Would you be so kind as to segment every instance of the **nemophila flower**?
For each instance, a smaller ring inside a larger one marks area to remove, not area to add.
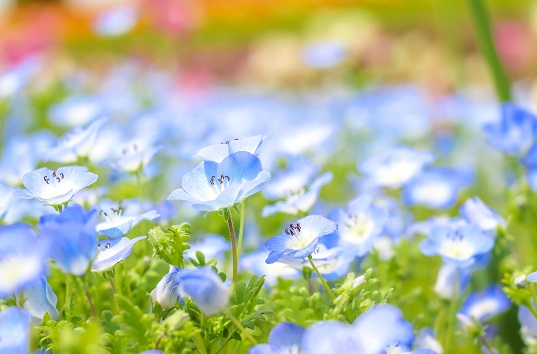
[[[57,171],[52,171],[45,167],[26,174],[23,178],[23,183],[26,189],[19,189],[14,192],[14,196],[23,199],[36,199],[45,204],[56,206],[68,203],[75,193],[84,188],[94,183],[98,177],[96,174],[89,172],[86,167],[78,166],[68,166],[66,167],[60,167]]]
[[[462,226],[468,225],[468,222],[464,219],[460,217],[449,218],[448,216],[444,215],[440,215],[438,216],[434,216],[429,219],[422,221],[414,222],[407,228],[406,233],[409,236],[413,236],[417,234],[428,236],[431,235],[433,228],[441,226],[450,228],[454,230]]]
[[[501,107],[501,118],[499,122],[488,123],[482,126],[490,145],[505,153],[520,156],[524,155],[534,141],[537,131],[537,118],[527,110],[512,103],[503,103]]]
[[[290,354],[297,354],[301,352],[301,346],[302,338],[305,332],[305,328],[289,322],[283,322],[276,325],[271,331],[268,338],[268,344],[261,344],[253,346],[249,349],[248,354],[281,354],[285,353]]]
[[[59,319],[59,313],[56,307],[58,299],[56,295],[47,281],[46,276],[41,276],[40,281],[24,291],[24,303],[23,307],[29,312],[32,318],[32,322],[35,324],[41,324],[46,313],[48,313],[53,321]]]
[[[97,118],[106,114],[106,110],[103,104],[102,96],[69,96],[63,101],[57,104],[52,105],[48,113],[51,121],[59,125],[76,127],[84,125]]]
[[[301,273],[294,268],[287,264],[279,262],[268,264],[264,262],[270,253],[265,250],[260,251],[256,251],[241,255],[239,262],[241,270],[242,268],[258,276],[265,276],[265,285],[270,286],[276,284],[279,278],[286,279],[294,279],[302,275]]]
[[[30,347],[30,314],[26,310],[16,307],[10,307],[0,312],[0,352],[8,354],[22,354],[29,353]]]
[[[218,163],[228,156],[237,152],[245,151],[255,155],[266,137],[261,135],[260,135],[250,137],[241,139],[235,139],[219,144],[211,145],[198,151],[197,156],[201,158],[205,161],[213,161]]]
[[[481,230],[495,236],[498,227],[505,227],[505,220],[499,215],[485,204],[477,197],[474,197],[467,200],[459,209],[461,215],[470,223],[478,226]]]
[[[459,267],[465,267],[469,266],[475,262],[478,255],[484,254],[490,251],[494,245],[494,239],[483,233],[476,225],[465,225],[454,229],[443,226],[434,227],[429,236],[420,243],[419,248],[424,255],[429,256],[440,255],[446,261],[454,264]]]
[[[3,70],[0,74],[0,98],[4,98],[15,95],[25,87],[34,75],[40,68],[43,62],[38,56],[28,56],[23,60],[22,60],[16,65],[7,70]]]
[[[127,33],[136,25],[138,18],[138,10],[133,6],[123,6],[100,13],[93,23],[93,28],[96,33],[102,36],[119,36]]]
[[[299,156],[292,156],[287,159],[287,167],[284,169],[274,173],[271,179],[266,185],[263,190],[263,194],[267,199],[272,200],[278,199],[296,194],[307,187],[319,171],[318,167],[306,158]]]
[[[179,298],[188,297],[194,301],[205,315],[210,316],[224,310],[228,303],[229,297],[229,289],[214,271],[209,268],[183,269],[171,266],[168,274],[164,276],[157,286],[150,294],[153,300],[157,302],[164,308],[173,308],[176,304]]]
[[[308,212],[314,204],[319,196],[321,187],[331,182],[333,178],[333,174],[330,172],[325,172],[315,179],[308,188],[304,188],[288,195],[285,200],[276,202],[275,204],[265,206],[262,211],[262,216],[269,216],[279,212],[296,215],[296,214]]]
[[[443,353],[443,347],[437,339],[433,330],[429,328],[422,328],[416,335],[414,341],[414,349],[423,349],[432,351],[432,353]]]
[[[518,306],[518,320],[521,325],[521,329],[520,331],[523,339],[526,344],[533,344],[533,345],[537,344],[537,320],[530,310],[525,306]]]
[[[84,158],[88,157],[90,152],[93,147],[99,132],[107,120],[106,116],[93,120],[86,128],[77,127],[67,133],[58,139],[58,143],[56,147],[46,150],[43,156],[45,160],[66,163],[75,162],[79,158]]]
[[[252,154],[247,152],[237,152],[226,157],[219,163],[208,161],[201,162],[196,168],[185,175],[182,180],[182,188],[173,191],[168,198],[170,200],[185,200],[193,203],[193,207],[202,211],[215,211],[229,208],[246,198],[256,193],[263,187],[264,183],[270,179],[270,173],[262,168],[260,160]]]
[[[49,256],[49,246],[47,242],[37,237],[30,226],[25,224],[16,224],[12,225],[0,227],[0,298],[4,298],[15,295],[35,284],[46,271],[47,259]]]
[[[370,251],[373,247],[375,239],[381,232],[388,217],[387,211],[383,208],[376,206],[373,202],[373,198],[369,195],[365,194],[350,201],[345,208],[337,208],[330,214],[330,218],[334,220],[338,225],[336,234],[339,238],[339,243],[344,247],[350,247],[354,249],[356,256],[361,257]]]
[[[162,148],[162,146],[150,146],[144,147],[137,143],[133,143],[123,147],[122,152],[122,156],[114,162],[110,162],[109,165],[116,170],[131,173],[137,173],[143,170],[143,169],[154,157]]]
[[[97,224],[96,231],[106,236],[113,238],[119,237],[124,235],[130,231],[132,227],[144,220],[153,220],[159,217],[159,215],[155,209],[141,214],[134,212],[133,208],[126,207],[125,209],[121,206],[111,206],[107,208],[106,206],[113,205],[115,203],[101,203],[101,206],[105,206],[105,208],[100,210],[100,214],[104,220],[104,221]]]
[[[511,307],[511,302],[504,293],[500,285],[491,285],[481,292],[470,294],[463,304],[461,311],[457,315],[457,317],[464,329],[465,328],[474,328],[473,320],[483,323],[490,318],[506,311]]]
[[[370,157],[363,161],[358,166],[358,170],[364,174],[368,180],[377,185],[395,188],[403,185],[408,182],[420,172],[423,167],[434,161],[434,156],[430,153],[416,150],[403,146],[401,147],[393,148],[380,155]]]
[[[186,250],[186,256],[193,259],[196,259],[196,254],[198,251],[204,254],[206,259],[215,259],[221,262],[223,254],[231,249],[230,243],[224,239],[221,235],[206,235],[201,241],[195,242],[190,243],[190,249]]]
[[[473,173],[468,170],[457,168],[443,168],[435,167],[424,170],[403,187],[403,199],[406,204],[411,206],[416,205],[426,206],[435,209],[443,209],[451,207],[456,203],[459,191],[463,188],[471,184],[473,180]]]
[[[14,197],[13,194],[14,190],[13,188],[2,183],[0,183],[0,219],[1,221],[9,210],[10,207],[13,202]]]
[[[470,280],[470,268],[460,268],[456,265],[452,263],[446,262],[440,267],[437,277],[434,290],[441,298],[453,300],[457,298],[465,291],[469,284]]]
[[[123,237],[116,239],[108,239],[100,240],[97,245],[97,253],[92,265],[92,271],[103,271],[111,268],[118,263],[126,259],[131,253],[135,243],[146,238],[146,236],[140,236],[130,240],[128,237]]]
[[[73,205],[65,209],[59,214],[52,214],[41,217],[39,227],[42,239],[50,240],[52,244],[51,255],[63,272],[78,275],[83,275],[86,271],[90,263],[94,258],[97,251],[97,235],[95,230],[97,221],[97,214],[96,210],[91,210],[87,212],[80,205]]]
[[[264,245],[270,253],[266,260],[267,264],[273,263],[284,255],[300,259],[305,258],[312,254],[315,250],[321,237],[332,233],[337,230],[337,224],[333,221],[318,215],[313,215],[302,218],[291,224],[281,233],[268,240]]]

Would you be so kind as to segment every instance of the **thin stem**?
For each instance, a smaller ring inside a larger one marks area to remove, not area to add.
[[[476,33],[479,45],[482,53],[486,59],[495,84],[495,87],[498,98],[501,102],[506,102],[511,101],[511,93],[509,79],[504,69],[499,56],[495,47],[491,31],[491,25],[486,6],[483,0],[467,0],[472,20]]]
[[[68,308],[69,310],[69,300],[71,296],[71,291],[72,291],[71,287],[70,274],[66,274],[65,292],[65,296],[64,307],[66,308],[66,312]],[[70,313],[69,314],[70,316]]]
[[[109,280],[111,286],[114,293],[115,294],[119,293],[117,291],[113,277],[108,273],[106,274]]]
[[[322,283],[327,292],[334,301],[335,297],[328,284],[317,268],[313,262],[311,254],[310,256],[309,254],[308,259],[314,271],[315,271]]]
[[[96,310],[90,293],[88,288],[86,288],[85,291],[86,296],[90,305],[91,311],[94,318],[98,320],[98,318]]]
[[[231,287],[232,291],[234,290],[238,280],[238,262],[237,245],[235,233],[231,214],[230,210],[226,210],[226,216],[228,224],[232,249],[233,274]]]
[[[207,352],[203,339],[200,334],[200,332],[197,332],[193,337],[193,339],[198,349],[201,354],[207,354]]]
[[[448,322],[446,330],[444,337],[444,345],[443,345],[445,352],[449,352],[449,346],[452,341],[452,335],[453,325],[456,314],[455,314],[457,307],[458,285],[458,269],[455,269],[453,278],[454,282],[453,293],[453,297],[450,304],[448,315]]]
[[[494,352],[491,346],[488,342],[485,337],[479,337],[479,339],[481,342],[487,349],[489,353],[494,353]]]
[[[239,259],[240,257],[242,246],[243,235],[245,218],[245,201],[243,200],[240,205],[240,225],[238,240],[238,246],[237,255]]]
[[[247,332],[247,331],[238,319],[228,310],[226,310],[226,314],[236,327],[241,330],[242,334],[254,345],[260,344]]]

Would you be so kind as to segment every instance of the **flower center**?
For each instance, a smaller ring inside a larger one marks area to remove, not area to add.
[[[218,177],[214,175],[210,178],[209,182],[219,194],[230,184],[230,177],[226,175],[221,174],[220,177]]]
[[[344,238],[352,242],[360,242],[369,237],[373,231],[374,227],[374,223],[372,219],[366,215],[362,214],[358,214],[353,216],[348,214],[348,219],[344,225],[346,230]]]
[[[105,212],[104,210],[100,210],[100,213],[104,218],[107,222],[112,223],[118,219],[122,214],[124,210],[122,207],[118,207],[117,209],[113,208],[109,208],[111,212]]]
[[[48,176],[44,176],[44,180],[47,185],[50,185],[51,181],[53,184],[54,185],[61,182],[65,177],[63,173],[61,171],[58,175],[56,171],[55,170],[52,174],[52,179]]]

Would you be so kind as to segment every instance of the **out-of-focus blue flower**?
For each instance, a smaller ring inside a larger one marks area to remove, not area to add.
[[[454,230],[462,226],[468,225],[468,222],[464,219],[460,217],[450,218],[446,216],[442,216],[431,217],[430,219],[416,222],[412,224],[407,228],[406,233],[409,236],[413,236],[417,234],[428,236],[432,234],[432,230],[436,227],[442,226],[443,227],[448,227]]]
[[[93,120],[86,128],[77,127],[67,133],[59,138],[57,146],[51,149],[46,150],[43,157],[47,161],[53,161],[63,163],[67,163],[76,162],[78,158],[87,158],[97,138],[98,133],[107,120],[106,116]]]
[[[240,151],[245,151],[255,155],[266,137],[260,135],[250,137],[241,139],[236,139],[219,144],[211,145],[198,151],[197,156],[201,158],[205,161],[213,161],[219,163],[225,158],[230,155]]]
[[[441,267],[438,274],[434,290],[441,298],[453,300],[457,298],[465,291],[469,284],[470,278],[470,270],[466,268],[459,268],[452,263],[446,262]],[[455,278],[457,282],[455,285]]]
[[[49,254],[49,244],[44,240],[37,238],[31,227],[25,224],[15,224],[7,226],[0,227],[0,298],[4,298],[9,296],[13,296],[39,282],[40,277],[45,273]]]
[[[25,87],[34,75],[39,69],[42,62],[38,56],[30,56],[22,61],[11,69],[0,74],[0,99],[17,94],[21,90]]]
[[[185,175],[182,180],[182,188],[173,191],[168,198],[170,200],[184,200],[194,203],[193,207],[202,211],[215,211],[229,208],[244,199],[258,192],[262,187],[264,183],[270,179],[270,173],[262,168],[260,160],[255,156],[247,152],[237,152],[225,158],[219,163],[211,161],[205,161],[199,164],[196,168]]]
[[[289,279],[293,279],[299,277],[301,273],[289,265],[279,262],[268,264],[264,262],[270,253],[264,250],[262,251],[256,251],[241,255],[239,262],[240,262],[240,268],[248,271],[259,276],[265,275],[265,284],[269,286],[277,283],[278,278]]]
[[[163,147],[159,145],[157,146],[149,146],[142,149],[138,144],[134,143],[122,149],[122,156],[114,162],[110,162],[109,165],[116,170],[131,173],[136,173],[142,171],[143,169]]]
[[[222,256],[225,252],[229,251],[231,247],[229,242],[225,240],[222,236],[218,235],[206,235],[201,241],[197,242],[193,242],[190,244],[191,248],[185,251],[188,258],[196,259],[196,252],[199,251],[205,255],[206,259],[215,259],[221,262],[222,260]]]
[[[0,220],[2,220],[8,211],[14,199],[13,193],[14,189],[2,183],[0,183]]]
[[[269,334],[268,340],[268,344],[261,344],[251,347],[248,354],[272,354],[295,353],[299,353],[302,339],[305,329],[305,328],[289,322],[283,322],[276,325]]]
[[[339,243],[344,247],[352,247],[355,251],[355,255],[359,257],[363,256],[373,248],[374,240],[381,232],[387,219],[388,215],[386,210],[373,204],[373,198],[369,195],[365,194],[350,201],[345,208],[337,208],[328,216],[338,224],[338,228],[335,234],[339,237]]]
[[[495,316],[508,310],[511,306],[511,302],[504,293],[500,285],[491,285],[481,292],[470,294],[464,303],[461,310],[457,315],[457,317],[464,329],[468,327],[473,328],[474,326],[472,319],[482,323]]]
[[[136,25],[138,18],[138,10],[133,6],[122,6],[99,14],[93,25],[94,31],[98,34],[104,36],[119,36],[127,33]]]
[[[537,191],[537,143],[534,143],[529,149],[527,153],[521,161],[526,168],[526,176],[529,184],[533,191]]]
[[[63,272],[81,276],[88,268],[89,264],[94,258],[97,251],[97,237],[95,229],[97,221],[97,213],[95,209],[87,212],[80,205],[73,205],[65,209],[59,214],[52,214],[41,217],[39,227],[42,237],[51,241],[53,245],[51,255]]]
[[[521,326],[521,333],[523,338],[526,343],[537,343],[537,320],[530,310],[525,306],[519,306],[518,311],[518,319]]]
[[[485,204],[477,197],[474,197],[467,200],[460,208],[460,214],[470,223],[478,226],[481,230],[490,234],[491,235],[495,235],[498,227],[505,227],[505,220],[499,215]]]
[[[106,110],[104,106],[102,97],[98,96],[69,96],[63,101],[52,106],[49,111],[49,115],[52,122],[64,126],[69,126],[74,127],[88,124],[90,121],[106,114]]]
[[[300,156],[293,156],[287,159],[287,167],[283,170],[279,171],[273,175],[270,181],[266,185],[263,190],[263,193],[266,198],[270,200],[274,200],[290,196],[294,194],[299,194],[299,192],[307,188],[310,183],[319,170],[317,166],[310,161]]]
[[[117,239],[110,239],[100,240],[97,246],[97,254],[92,265],[92,271],[103,271],[111,268],[116,264],[126,259],[131,253],[136,242],[146,238],[146,236],[140,236],[130,240],[128,237],[124,237]]]
[[[275,204],[265,206],[262,211],[262,216],[268,216],[280,212],[282,212],[295,215],[299,213],[304,213],[308,212],[316,201],[319,195],[321,187],[332,181],[334,175],[330,172],[325,172],[315,179],[312,183],[309,188],[300,190],[293,194],[290,194],[285,200],[276,202]]]
[[[14,196],[23,199],[36,199],[45,204],[52,205],[61,205],[66,203],[80,190],[94,183],[98,177],[96,174],[89,172],[86,167],[78,166],[68,166],[66,167],[60,167],[57,171],[52,171],[45,167],[26,174],[23,178],[23,183],[26,189],[19,189],[14,192]]]
[[[30,315],[26,310],[16,307],[9,307],[0,313],[0,352],[8,354],[24,354],[29,353],[30,347]]]
[[[124,210],[120,205],[116,207],[111,207],[101,210],[100,214],[104,217],[105,221],[97,224],[96,231],[106,236],[113,238],[119,237],[124,235],[130,231],[132,227],[144,220],[153,220],[159,217],[159,215],[155,209],[141,214],[135,214],[129,211],[129,209]]]
[[[537,272],[534,272],[532,273],[527,276],[527,280],[531,282],[537,282]]]
[[[443,348],[439,341],[436,339],[435,334],[433,330],[429,328],[422,328],[416,335],[414,341],[414,349],[421,350],[419,349],[425,350],[429,350],[433,353],[443,353]],[[414,350],[413,353],[417,353]]]
[[[462,268],[469,266],[475,262],[477,256],[489,252],[494,245],[494,239],[483,233],[476,225],[465,225],[455,229],[443,226],[438,226],[433,228],[430,235],[420,243],[419,247],[422,253],[427,256],[441,255],[444,260]]]
[[[463,188],[471,184],[473,180],[473,172],[464,169],[454,168],[443,168],[436,167],[423,170],[423,171],[403,187],[403,199],[406,204],[411,206],[416,205],[426,206],[435,209],[443,209],[451,207],[456,203],[459,191]]]
[[[488,142],[497,149],[507,154],[511,154],[519,156],[523,156],[530,147],[534,141],[537,133],[537,118],[531,113],[523,108],[512,103],[503,103],[501,109],[501,118],[499,122],[487,123],[482,127],[487,137]]]
[[[434,157],[431,153],[416,150],[403,146],[391,149],[380,155],[370,157],[363,161],[358,166],[358,170],[364,174],[373,184],[383,186],[395,188],[403,185],[408,182],[421,171],[423,167],[434,161]]]
[[[346,50],[340,43],[334,42],[323,42],[321,43],[316,43],[308,45],[302,50],[302,60],[308,67],[316,69],[323,69],[332,67],[338,64],[346,58],[347,54]]]
[[[42,276],[39,282],[25,290],[23,294],[25,299],[23,307],[30,313],[33,323],[39,325],[42,321],[45,314],[48,313],[53,321],[59,319],[59,313],[56,307],[57,303],[57,297],[50,285],[49,285],[45,276]]]
[[[170,308],[174,307],[180,297],[190,297],[198,306],[205,315],[209,316],[223,311],[227,305],[229,300],[229,289],[222,281],[214,271],[209,268],[183,269],[171,266],[170,271],[157,285],[157,286],[150,294],[153,300],[157,302],[164,308]]]
[[[337,230],[337,224],[333,221],[318,215],[313,215],[302,218],[293,223],[281,233],[268,240],[264,246],[271,252],[266,260],[267,264],[273,263],[284,255],[300,259],[305,258],[312,254],[315,250],[321,237],[332,233]]]
[[[359,339],[354,336],[354,333],[348,325],[340,322],[330,321],[321,321],[308,328],[304,334],[300,353],[311,354],[353,353],[351,352],[362,353],[369,353]]]

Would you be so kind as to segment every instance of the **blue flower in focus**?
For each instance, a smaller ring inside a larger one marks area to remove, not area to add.
[[[393,148],[380,155],[370,157],[363,161],[358,166],[358,170],[361,172],[375,185],[396,188],[401,186],[408,182],[420,172],[423,167],[434,161],[434,156],[430,153],[416,150],[403,146],[401,147]]]
[[[59,214],[52,214],[41,217],[39,227],[42,238],[50,240],[53,245],[51,252],[51,256],[56,262],[63,272],[78,275],[83,275],[86,271],[90,263],[94,258],[97,251],[97,235],[95,230],[97,221],[97,214],[96,210],[91,210],[87,212],[80,205],[73,205],[65,209]]]
[[[201,158],[205,161],[213,161],[219,163],[228,156],[241,151],[245,151],[256,156],[258,150],[266,137],[261,135],[260,135],[250,137],[241,139],[236,139],[219,144],[211,145],[198,151],[197,156]]]
[[[333,221],[318,215],[313,215],[302,218],[293,223],[281,233],[268,240],[264,246],[271,252],[266,260],[267,264],[273,263],[284,255],[300,259],[308,257],[315,251],[321,237],[332,233],[337,230],[337,224]]]
[[[483,231],[491,235],[495,235],[498,227],[505,227],[505,220],[499,215],[485,204],[477,197],[474,197],[467,200],[459,209],[460,213],[468,222],[477,226]]]
[[[508,297],[504,293],[501,286],[497,285],[491,285],[481,292],[470,294],[464,303],[461,310],[457,315],[457,317],[464,329],[465,328],[474,328],[473,320],[483,323],[490,318],[506,311],[511,307],[511,303]]]
[[[52,171],[45,167],[25,174],[23,178],[23,183],[26,189],[18,189],[12,194],[21,199],[36,199],[45,204],[56,206],[68,203],[75,193],[84,188],[94,183],[98,177],[96,174],[89,172],[86,167],[78,166],[69,166],[65,167],[60,167],[57,171]]]
[[[227,209],[246,198],[258,192],[262,187],[264,183],[270,179],[270,173],[262,168],[260,160],[255,156],[247,152],[237,152],[226,157],[219,163],[208,161],[201,162],[195,169],[183,176],[182,184],[182,188],[173,191],[168,198],[170,200],[185,200],[193,203],[193,207],[202,211],[216,211],[222,209]]]
[[[49,255],[49,243],[42,239],[37,237],[30,226],[25,224],[15,224],[12,225],[0,227],[0,299],[15,295],[39,282],[40,277],[45,274]]]
[[[340,244],[344,247],[349,247],[354,249],[355,255],[359,257],[363,256],[372,249],[375,239],[381,232],[389,216],[386,210],[373,204],[373,198],[366,194],[351,200],[347,205],[345,209],[341,208],[337,208],[331,213],[329,217],[338,223],[338,229],[335,234],[338,236]]]
[[[179,298],[188,297],[193,300],[205,315],[210,316],[223,311],[227,305],[229,300],[229,288],[225,285],[217,274],[209,268],[183,269],[171,266],[168,274],[164,276],[157,286],[150,294],[153,300],[157,302],[164,308],[173,308],[177,302]]]
[[[26,310],[16,307],[10,307],[0,312],[0,352],[8,354],[24,354],[29,353],[30,347],[30,315]]]
[[[103,271],[111,268],[116,264],[126,259],[132,252],[135,243],[146,238],[146,236],[140,236],[130,240],[128,237],[124,237],[117,239],[107,239],[99,241],[97,245],[97,254],[92,265],[92,271]]]
[[[159,215],[156,210],[151,210],[142,214],[137,210],[141,208],[138,206],[131,207],[132,203],[127,203],[125,208],[114,203],[101,202],[100,206],[104,208],[100,211],[100,215],[104,218],[104,221],[97,224],[96,229],[99,233],[112,238],[121,237],[130,231],[132,227],[144,220],[154,220],[159,217]]]
[[[58,320],[59,316],[59,313],[56,307],[58,299],[48,282],[45,276],[42,276],[39,282],[25,290],[23,294],[25,299],[23,307],[30,313],[33,323],[39,325],[41,324],[46,313],[49,313],[51,320]]]
[[[501,109],[501,118],[499,122],[487,123],[482,127],[487,137],[488,142],[497,149],[505,153],[519,156],[523,156],[530,147],[534,141],[537,133],[537,119],[533,114],[519,106],[512,103],[503,103]]]
[[[253,346],[249,349],[248,354],[272,354],[295,353],[300,353],[300,349],[302,338],[305,332],[305,328],[289,322],[283,322],[276,325],[269,334],[268,340],[268,344],[261,344]]]
[[[419,247],[422,253],[427,256],[441,255],[444,260],[462,268],[469,266],[475,262],[478,255],[484,254],[490,251],[494,245],[494,239],[483,233],[476,225],[464,225],[457,228],[452,228],[444,226],[438,226],[433,228],[430,235],[420,243]]]

